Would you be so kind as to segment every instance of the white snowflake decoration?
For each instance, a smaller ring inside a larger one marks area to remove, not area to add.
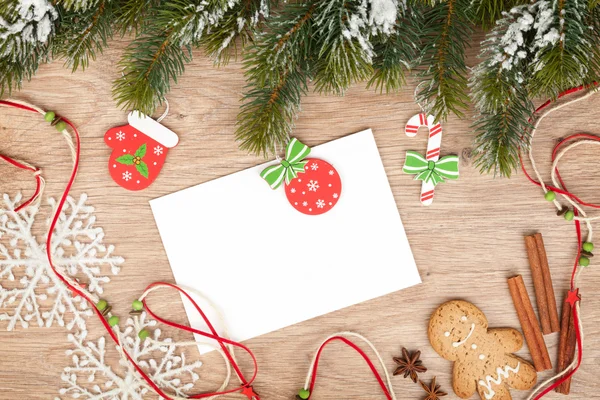
[[[121,141],[125,140],[126,137],[124,132],[120,131],[118,132],[117,132],[116,136],[117,140]]]
[[[318,185],[318,181],[316,181],[310,180],[310,181],[307,185],[307,186],[309,189],[309,191],[314,191],[315,193],[320,186]]]
[[[116,368],[107,365],[105,337],[101,337],[96,341],[86,341],[87,331],[68,335],[68,341],[75,346],[66,353],[72,360],[72,366],[65,367],[62,377],[65,386],[58,393],[75,398],[94,400],[139,400],[151,398],[145,394],[151,393],[151,389],[134,368],[131,363],[121,358]],[[157,321],[146,319],[146,313],[142,313],[139,317],[128,318],[124,329],[121,333],[125,349],[156,384],[168,393],[184,396],[192,388],[199,377],[196,371],[203,363],[199,361],[187,364],[185,354],[177,352],[176,346],[167,344],[172,342],[172,338],[160,339],[161,331],[153,328]],[[142,341],[137,335],[140,330],[144,328],[152,332],[154,340],[161,340],[162,344],[146,340]],[[183,382],[182,378],[186,378],[187,383]]]
[[[46,255],[45,233],[41,242],[32,234],[31,230],[39,211],[39,206],[30,206],[18,212],[13,211],[21,202],[22,196],[18,193],[13,200],[5,193],[0,210],[0,310],[0,320],[8,323],[7,330],[13,330],[17,324],[26,329],[32,323],[41,326],[51,327],[54,322],[71,329],[76,325],[81,329],[85,329],[85,317],[94,313],[80,296],[73,297],[70,290],[64,285],[50,268]],[[93,207],[85,205],[88,195],[82,194],[78,201],[69,196],[58,220],[53,238],[52,247],[53,260],[56,268],[64,274],[81,278],[90,293],[102,294],[104,284],[111,280],[106,275],[108,268],[114,276],[120,271],[119,265],[123,263],[123,257],[113,256],[114,246],[103,245],[104,233],[102,228],[93,226],[96,220]],[[52,210],[56,210],[56,201],[50,197],[48,202]]]
[[[157,155],[162,155],[163,151],[163,148],[160,146],[156,146],[154,149],[154,154]]]

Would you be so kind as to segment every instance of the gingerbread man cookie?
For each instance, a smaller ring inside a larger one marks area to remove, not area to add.
[[[448,360],[454,361],[453,374],[453,390],[461,398],[469,398],[477,391],[481,398],[487,400],[511,400],[509,387],[521,390],[528,390],[536,384],[537,374],[533,366],[524,360],[512,354],[523,346],[523,338],[520,332],[511,328],[488,329],[488,323],[484,313],[471,303],[464,301],[456,300],[442,304],[433,314],[430,320],[428,334],[432,346],[439,355]]]

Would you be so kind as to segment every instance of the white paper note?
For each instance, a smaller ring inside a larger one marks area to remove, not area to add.
[[[330,212],[317,216],[308,216],[297,211],[288,203],[283,186],[273,191],[259,174],[270,162],[149,201],[176,281],[201,292],[216,305],[224,316],[232,339],[241,341],[420,283],[420,279],[372,132],[367,130],[313,148],[309,157],[324,159],[336,168],[342,180],[342,192],[338,203]],[[186,311],[192,326],[205,327],[194,308],[186,302]],[[216,313],[207,312],[209,318],[216,322]]]

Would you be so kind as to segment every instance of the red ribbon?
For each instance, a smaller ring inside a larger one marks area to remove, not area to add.
[[[261,400],[259,396],[254,391],[251,386],[257,376],[258,368],[256,359],[251,350],[242,344],[219,336],[214,328],[198,304],[182,289],[172,284],[161,282],[157,282],[148,286],[147,289],[156,286],[163,286],[174,288],[185,295],[192,303],[208,326],[211,333],[178,324],[160,317],[153,313],[144,300],[144,305],[148,313],[157,320],[178,329],[195,333],[216,340],[233,366],[242,384],[236,388],[220,392],[202,393],[189,396],[189,398],[198,399],[241,391],[251,399]],[[62,120],[72,128],[75,139],[75,155],[73,167],[66,187],[59,201],[48,231],[46,243],[51,243],[53,232],[76,176],[80,160],[80,136],[76,126],[63,116]],[[105,329],[116,344],[120,344],[117,336],[91,298],[77,287],[71,284],[55,267],[52,260],[51,246],[46,245],[46,253],[50,267],[59,279],[72,291],[75,296],[80,296],[86,300],[95,312]],[[251,355],[254,366],[254,372],[251,379],[247,380],[227,347],[226,343],[243,349]],[[168,400],[173,399],[162,391],[133,359],[126,350],[122,348],[123,353],[143,379],[152,387],[157,394]],[[38,113],[36,109],[20,104],[0,99],[0,104]],[[38,170],[27,166],[9,157],[0,155],[2,159],[20,168],[37,172]],[[35,195],[29,200],[14,210],[18,211],[28,205],[39,194],[41,179],[37,174],[38,185]]]
[[[538,400],[570,378],[576,373],[581,364],[583,355],[582,348],[582,340],[580,328],[578,323],[579,319],[578,310],[576,304],[579,302],[575,302],[571,305],[573,316],[573,322],[576,334],[578,353],[578,357],[576,366],[566,374],[557,380],[550,386],[536,396],[534,400]],[[555,169],[557,177],[562,187],[558,188],[550,185],[546,185],[547,188],[555,192],[568,196],[580,205],[595,208],[600,208],[600,205],[583,201],[576,195],[568,191],[561,176],[557,166]],[[571,275],[570,284],[571,291],[576,290],[575,283],[575,278],[579,259],[581,255],[582,237],[580,220],[574,220],[578,244],[577,249],[577,254]],[[589,140],[600,141],[600,137],[593,135],[581,133],[571,135],[557,143],[554,147],[552,154],[553,163],[559,150],[564,144],[572,140],[581,138]],[[529,181],[534,184],[541,187],[541,183],[533,179],[527,171],[524,164],[520,150],[519,157],[522,170]],[[559,94],[557,98],[561,98],[567,95],[581,91],[591,86],[581,86],[569,89]],[[548,100],[535,110],[536,114],[551,104],[553,100]],[[574,209],[575,216],[578,216],[578,210]],[[596,86],[597,82],[592,85]]]

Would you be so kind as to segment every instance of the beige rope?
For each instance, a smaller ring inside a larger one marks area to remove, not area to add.
[[[535,133],[543,119],[555,111],[579,102],[588,98],[598,92],[595,90],[590,90],[586,94],[575,99],[557,104],[543,112],[537,120],[531,132],[531,139],[528,154],[533,170],[545,193],[549,191],[536,165],[533,155],[533,140]],[[600,142],[591,140],[581,140],[572,143],[560,151],[553,162],[551,169],[551,179],[555,187],[560,187],[560,183],[556,171],[557,166],[561,158],[570,150],[584,144],[600,145]],[[588,231],[586,241],[591,242],[593,237],[592,221],[600,218],[600,216],[592,217],[588,217],[582,207],[567,195],[561,194],[562,197],[576,209],[582,215],[574,218],[585,223]],[[530,394],[527,400],[530,400],[547,385],[551,382],[563,376],[573,369],[577,363],[577,358],[574,358],[571,364],[562,371],[543,382]],[[581,317],[580,304],[576,303],[577,315],[575,322],[578,325],[581,337],[581,345],[583,349],[584,337],[584,332]],[[577,269],[574,281],[575,287],[579,287],[579,281],[585,267],[577,266]],[[552,202],[558,210],[562,210],[562,205],[556,199]]]
[[[342,331],[331,335],[324,339],[319,348],[326,342],[332,338],[337,336],[350,337],[358,338],[367,344],[372,350],[376,356],[383,370],[386,381],[387,388],[390,393],[392,398],[396,400],[396,398],[390,376],[388,372],[385,364],[381,356],[375,347],[368,339],[361,335],[357,333],[348,331]],[[309,389],[311,376],[313,372],[316,363],[317,357],[317,352],[315,352],[308,371],[304,386],[305,391]]]

